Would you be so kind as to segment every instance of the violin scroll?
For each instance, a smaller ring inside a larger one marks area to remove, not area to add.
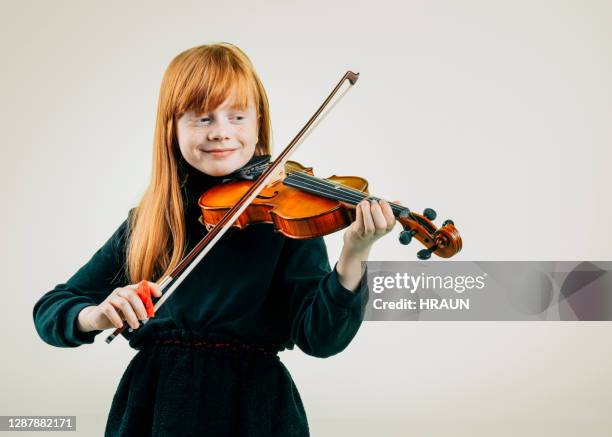
[[[432,253],[443,258],[447,258],[451,257],[460,251],[462,247],[462,239],[452,220],[445,220],[439,229],[432,222],[437,216],[436,212],[430,208],[426,208],[422,215],[412,212],[407,208],[402,209],[397,218],[404,228],[401,232],[399,238],[400,243],[406,245],[410,243],[414,237],[426,247],[417,253],[417,257],[422,260],[426,260],[430,258]]]

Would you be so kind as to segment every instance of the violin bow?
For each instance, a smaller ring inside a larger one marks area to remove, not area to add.
[[[202,239],[180,262],[174,269],[158,283],[162,296],[158,299],[153,308],[155,312],[172,294],[195,267],[214,246],[262,190],[275,176],[278,168],[283,169],[284,164],[311,131],[309,130],[321,115],[332,99],[338,92],[346,80],[351,85],[340,95],[321,119],[332,109],[358,79],[359,74],[348,70],[329,95],[314,114],[282,152],[255,181],[251,187],[223,217],[217,225],[205,235]],[[106,343],[110,343],[127,328],[132,331],[126,321],[121,328],[116,328],[114,332],[105,339]],[[146,323],[146,319],[141,322]]]

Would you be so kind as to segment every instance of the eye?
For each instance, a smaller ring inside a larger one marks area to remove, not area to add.
[[[210,122],[210,118],[208,117],[203,117],[198,119],[198,122],[204,123],[208,123]]]

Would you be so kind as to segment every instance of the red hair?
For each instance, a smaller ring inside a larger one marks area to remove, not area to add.
[[[129,218],[129,236],[127,248],[126,277],[133,284],[145,279],[154,282],[172,271],[184,256],[186,248],[186,229],[179,166],[181,156],[176,133],[177,120],[187,111],[201,113],[213,110],[234,93],[236,106],[244,107],[253,102],[258,114],[258,140],[254,155],[270,154],[271,128],[267,95],[259,78],[246,54],[229,42],[194,47],[179,54],[171,61],[164,74],[161,84],[155,128],[151,180],[141,200]]]

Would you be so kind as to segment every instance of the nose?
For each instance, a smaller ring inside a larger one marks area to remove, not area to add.
[[[209,141],[222,141],[229,138],[229,130],[227,124],[220,120],[216,120],[210,125],[210,129],[208,133],[207,137]]]

